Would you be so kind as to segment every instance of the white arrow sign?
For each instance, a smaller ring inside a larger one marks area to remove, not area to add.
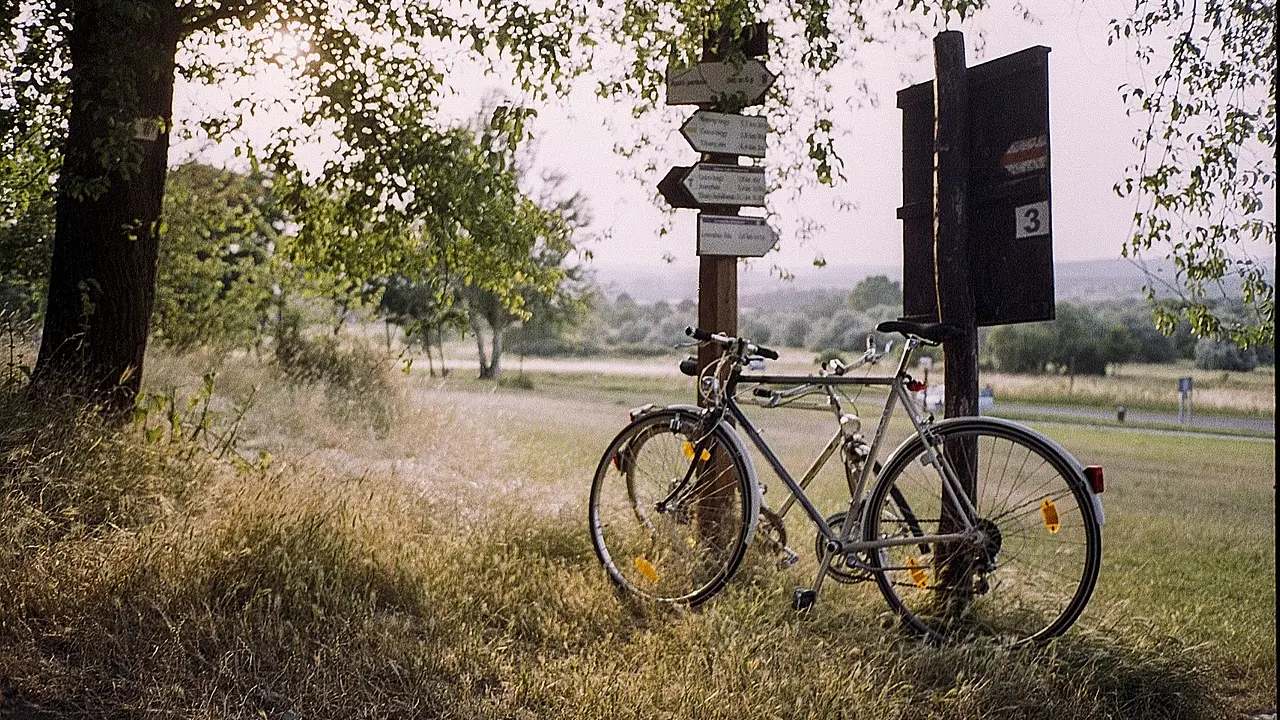
[[[666,104],[671,105],[694,104],[707,104],[738,96],[739,105],[743,107],[762,103],[765,93],[777,78],[759,60],[749,59],[740,64],[722,62],[704,62],[678,73],[668,72]]]
[[[716,255],[721,256],[752,257],[762,257],[777,243],[777,236],[762,217],[724,216],[700,214],[698,220],[697,255],[704,256]]]
[[[734,205],[763,206],[767,188],[764,168],[760,167],[714,164],[700,162],[696,163],[682,182],[699,205]]]
[[[699,110],[681,126],[680,131],[695,151],[706,153],[719,153],[764,158],[766,153],[766,138],[769,127],[768,120],[763,117],[721,113]]]

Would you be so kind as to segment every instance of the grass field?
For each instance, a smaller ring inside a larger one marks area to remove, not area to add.
[[[1192,400],[1195,412],[1270,418],[1275,418],[1275,368],[1264,366],[1249,372],[1200,371],[1189,360],[1170,364],[1128,364],[1112,368],[1107,376],[1014,375],[989,371],[980,372],[980,384],[992,386],[998,400],[1032,404],[1113,408],[1119,404],[1135,410],[1178,412],[1178,379],[1184,377],[1193,378]],[[663,357],[638,359],[602,358],[529,359],[525,361],[534,375],[549,370],[557,374],[581,377],[594,375],[614,384],[627,378],[666,377],[674,381],[680,379],[675,370],[678,354]],[[770,371],[804,374],[815,371],[815,353],[801,348],[782,348],[780,361],[770,363]],[[458,343],[449,346],[450,366],[465,376],[475,373],[474,347]],[[945,367],[939,362],[929,376],[930,385],[941,387],[945,379]],[[508,356],[505,361],[508,372],[520,372],[521,358]],[[601,368],[597,373],[574,368]],[[918,379],[923,379],[923,370],[914,371]],[[892,372],[887,363],[879,369]],[[846,353],[846,360],[856,355]]]
[[[724,594],[696,613],[649,607],[616,595],[593,556],[585,529],[586,494],[598,455],[633,406],[655,400],[689,402],[692,392],[686,379],[534,374],[529,391],[466,380],[400,376],[385,403],[396,411],[390,429],[377,430],[315,388],[291,388],[243,357],[222,366],[213,403],[227,413],[254,397],[238,428],[242,452],[253,464],[217,462],[180,437],[150,442],[136,432],[120,436],[81,422],[66,426],[7,401],[0,414],[3,449],[0,534],[0,717],[80,717],[817,718],[1239,718],[1276,707],[1274,443],[1052,427],[1051,434],[1083,461],[1107,466],[1104,568],[1098,591],[1076,628],[1044,650],[1010,651],[978,643],[939,648],[923,645],[900,630],[873,586],[836,587],[825,593],[815,612],[799,617],[788,607],[791,590],[812,580],[812,561],[783,572],[755,554]],[[824,414],[759,410],[757,416],[788,464],[802,464],[820,449],[832,425]],[[147,383],[185,397],[198,389],[199,359],[154,358]],[[823,507],[839,507],[841,478],[821,477]],[[807,554],[812,540],[795,517],[792,546]],[[877,412],[870,398],[858,408],[864,418]]]

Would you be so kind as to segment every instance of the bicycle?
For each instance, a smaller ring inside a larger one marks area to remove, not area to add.
[[[921,344],[938,345],[957,331],[952,326],[898,321],[883,322],[876,330],[907,337],[894,375],[850,377],[841,363],[818,377],[743,373],[760,358],[777,359],[777,352],[745,340],[692,328],[685,329],[697,342],[719,345],[722,356],[702,372],[698,385],[709,406],[676,405],[640,407],[604,453],[593,478],[588,513],[593,548],[613,582],[628,592],[656,601],[696,606],[713,596],[733,577],[757,531],[762,511],[760,483],[738,428],[745,434],[806,514],[818,532],[819,569],[811,587],[796,589],[792,606],[802,611],[813,607],[826,577],[849,582],[873,578],[890,607],[911,629],[934,641],[977,633],[996,636],[1011,645],[1044,642],[1065,632],[1078,619],[1095,587],[1101,563],[1103,471],[1099,466],[1084,467],[1057,443],[1023,425],[986,416],[937,420],[918,409],[910,394],[923,388],[907,372],[912,355]],[[889,397],[869,443],[841,410],[841,428],[800,483],[795,480],[736,402],[740,383],[753,386],[752,396],[773,407],[821,392],[838,405],[838,391],[847,386],[888,388]],[[840,447],[850,494],[848,511],[824,518],[805,493],[805,485]],[[905,409],[913,431],[882,463],[877,462],[891,417],[899,405]],[[766,538],[782,527],[778,512],[765,514]],[[794,562],[782,529],[781,549],[784,565]],[[681,370],[696,375],[696,366],[685,360]],[[862,365],[878,359],[871,345]]]

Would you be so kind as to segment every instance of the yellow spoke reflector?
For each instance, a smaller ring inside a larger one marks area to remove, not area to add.
[[[654,566],[648,560],[641,556],[637,556],[634,562],[635,566],[642,576],[650,582],[656,584],[659,580],[659,576]]]
[[[1061,524],[1054,502],[1047,498],[1041,502],[1040,509],[1044,523],[1050,534],[1055,534],[1059,531]]]
[[[686,459],[692,460],[694,456],[694,444],[689,441],[685,441],[682,448]],[[711,455],[708,449],[704,448],[699,459],[706,461],[710,459]]]
[[[922,589],[926,589],[927,585],[927,572],[919,566],[918,562],[914,556],[909,556],[906,561],[909,576],[915,585]]]

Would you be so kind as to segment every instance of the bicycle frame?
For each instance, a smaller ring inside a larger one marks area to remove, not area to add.
[[[823,575],[832,555],[855,553],[892,546],[925,543],[941,543],[973,539],[977,513],[954,468],[946,457],[938,452],[937,444],[930,435],[928,421],[917,411],[908,394],[906,367],[919,341],[911,337],[906,343],[895,373],[891,376],[847,377],[842,376],[732,375],[724,387],[723,407],[769,464],[772,470],[791,492],[788,502],[798,502],[825,539],[827,551],[823,564]],[[902,404],[916,433],[928,446],[927,461],[938,471],[957,517],[961,519],[962,529],[956,533],[871,540],[852,539],[854,523],[843,523],[838,535],[804,492],[805,488],[840,442],[840,432],[834,437],[800,482],[796,481],[734,399],[737,384],[744,382],[757,385],[811,385],[826,388],[845,385],[889,387],[890,393],[860,472],[851,493],[848,517],[852,517],[865,493],[896,405]]]

